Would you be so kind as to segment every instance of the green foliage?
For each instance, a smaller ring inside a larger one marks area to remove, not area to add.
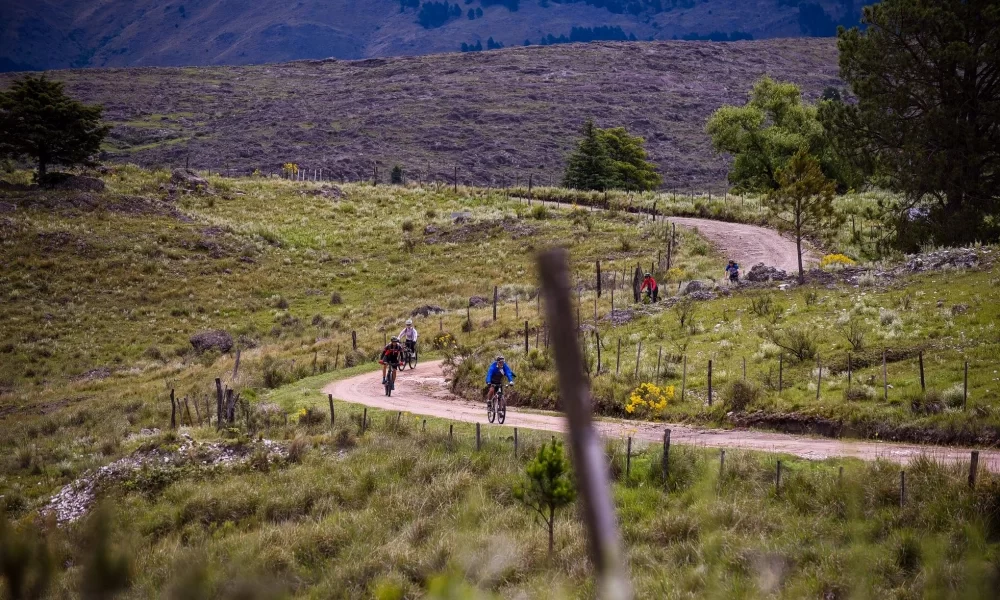
[[[805,148],[800,148],[786,165],[777,171],[778,188],[768,196],[768,209],[779,226],[793,234],[797,244],[799,277],[800,283],[804,278],[802,240],[807,237],[828,237],[839,223],[839,217],[834,208],[833,200],[835,192],[835,183],[824,176],[818,160],[809,154]]]
[[[526,467],[524,480],[513,488],[513,496],[528,507],[537,512],[548,528],[549,538],[549,554],[553,552],[554,538],[554,526],[556,511],[569,504],[575,499],[576,491],[572,480],[570,463],[564,452],[562,443],[554,439],[548,444],[543,444],[536,456]]]
[[[390,183],[396,185],[403,185],[403,170],[400,165],[396,164],[392,169],[390,175]]]
[[[52,550],[33,528],[29,531],[17,531],[0,510],[0,583],[6,584],[1,587],[13,600],[32,600],[44,597],[46,591],[51,584],[56,565]]]
[[[779,172],[801,148],[806,148],[814,156],[819,157],[823,173],[835,181],[842,190],[852,186],[852,176],[836,156],[818,119],[816,106],[802,102],[800,89],[796,84],[779,82],[765,76],[755,83],[744,106],[724,106],[715,111],[709,119],[706,128],[716,152],[731,154],[734,159],[728,178],[737,191],[766,192],[780,188]]]
[[[12,158],[30,157],[38,166],[37,178],[39,182],[45,183],[48,166],[52,164],[72,165],[85,162],[98,151],[110,127],[100,124],[103,107],[84,105],[65,94],[62,83],[49,80],[44,76],[27,75],[14,81],[9,90],[0,94],[0,156]]]
[[[132,568],[129,556],[118,544],[114,537],[110,511],[102,506],[90,517],[82,549],[83,572],[81,586],[82,598],[89,600],[112,598],[119,592],[128,589],[132,580]]]
[[[595,190],[620,189],[641,191],[655,189],[662,182],[653,164],[646,160],[643,137],[631,136],[624,127],[605,129],[597,128],[591,120],[587,120],[583,129],[583,136],[577,148],[567,161],[564,183],[567,187],[584,190]]]
[[[820,116],[839,149],[868,174],[907,195],[909,202],[893,210],[898,246],[909,252],[924,243],[959,244],[1000,239],[1000,104],[1000,87],[995,65],[1000,64],[1000,5],[991,0],[941,2],[934,0],[887,0],[864,8],[865,29],[842,30],[838,35],[840,75],[849,85],[858,102],[824,104]],[[917,207],[927,217],[916,219],[905,209]]]

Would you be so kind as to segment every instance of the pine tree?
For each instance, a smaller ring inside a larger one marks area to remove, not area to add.
[[[400,165],[396,164],[392,169],[390,175],[390,183],[395,185],[399,185],[403,184],[403,170]]]
[[[604,190],[609,188],[613,178],[612,164],[606,145],[599,135],[599,130],[594,124],[593,119],[588,119],[585,123],[582,131],[583,137],[573,154],[568,158],[564,179],[564,186],[577,189],[590,190]]]
[[[103,107],[84,105],[65,94],[62,83],[49,80],[44,76],[27,75],[14,81],[9,91],[0,93],[0,156],[16,159],[29,157],[36,162],[38,183],[45,183],[49,165],[55,164],[70,165],[87,162],[89,158],[97,153],[110,127],[100,124]]]
[[[804,280],[802,241],[807,237],[822,237],[837,227],[839,218],[833,206],[833,197],[835,193],[835,184],[822,173],[819,161],[808,153],[807,149],[801,147],[792,157],[787,164],[777,171],[778,188],[768,196],[768,209],[781,228],[791,233],[795,239],[798,259],[798,278],[801,284]]]
[[[574,501],[576,492],[571,476],[570,462],[565,455],[562,443],[553,439],[550,444],[542,445],[535,458],[527,465],[525,481],[517,485],[513,491],[514,497],[533,510],[542,518],[548,529],[548,548],[551,555],[554,547],[554,526],[556,511]]]

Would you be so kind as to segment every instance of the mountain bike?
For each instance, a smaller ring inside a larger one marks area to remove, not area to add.
[[[495,395],[487,401],[487,413],[489,422],[493,423],[496,418],[499,424],[504,424],[506,413],[506,403],[504,393],[505,384],[493,385],[496,389]]]
[[[409,366],[410,370],[414,369],[417,363],[417,354],[415,346],[412,350],[404,344],[402,359],[399,369],[403,370],[405,366]]]
[[[394,389],[396,377],[396,370],[391,363],[389,368],[386,373],[386,380],[384,385],[385,391],[385,396],[391,396],[391,394]]]

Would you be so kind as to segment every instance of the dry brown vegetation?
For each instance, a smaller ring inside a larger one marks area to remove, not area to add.
[[[662,173],[667,189],[723,189],[727,160],[714,154],[704,130],[705,118],[722,104],[742,102],[753,80],[765,73],[800,84],[807,97],[815,98],[826,85],[837,85],[835,41],[822,38],[732,43],[690,42],[599,43],[505,49],[493,52],[376,59],[348,62],[331,60],[242,67],[112,69],[56,72],[51,76],[67,82],[69,93],[83,100],[106,105],[105,117],[116,125],[105,148],[110,159],[152,166],[191,166],[203,169],[277,172],[284,162],[295,162],[309,172],[322,167],[325,175],[354,180],[371,177],[377,161],[383,182],[394,164],[403,165],[407,179],[451,181],[457,165],[461,182],[485,186],[521,183],[532,173],[535,183],[557,183],[584,118],[594,117],[599,126],[623,126],[646,139],[650,156]]]

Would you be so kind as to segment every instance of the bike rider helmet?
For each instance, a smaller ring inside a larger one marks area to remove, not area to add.
[[[400,342],[399,341],[399,337],[397,336],[392,336],[390,341],[396,343]]]
[[[652,276],[651,275],[649,272],[645,272],[647,273],[644,273],[644,277],[648,278]]]
[[[413,322],[412,319],[407,319],[405,323],[407,326],[411,326]]]
[[[504,362],[505,360],[505,359],[503,355],[497,355],[496,360],[498,362]]]

